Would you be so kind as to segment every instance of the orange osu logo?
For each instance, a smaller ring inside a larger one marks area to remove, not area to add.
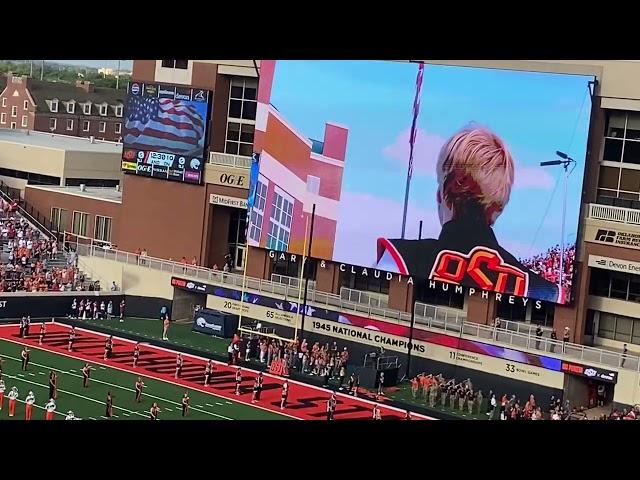
[[[528,288],[528,274],[520,269],[506,263],[497,251],[483,247],[476,247],[467,254],[449,250],[443,250],[438,254],[430,275],[430,279],[448,283],[460,284],[466,275],[471,278],[478,288],[495,292],[520,296],[526,296]],[[513,292],[506,292],[509,282],[513,282]]]

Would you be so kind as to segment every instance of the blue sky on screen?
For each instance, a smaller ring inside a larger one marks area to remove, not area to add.
[[[543,252],[560,242],[562,203],[562,167],[540,168],[539,162],[555,159],[555,150],[563,150],[579,162],[569,181],[566,229],[566,242],[574,242],[577,230],[591,104],[588,94],[588,82],[593,77],[426,65],[424,75],[408,219],[408,238],[417,238],[418,221],[423,220],[423,237],[437,237],[440,231],[435,200],[436,189],[435,166],[438,151],[447,138],[460,128],[474,122],[490,128],[506,141],[516,161],[516,180],[509,204],[494,227],[500,244],[517,256],[526,257]],[[350,130],[334,260],[369,266],[375,261],[375,238],[382,236],[399,238],[409,149],[408,142],[418,65],[398,62],[366,61],[278,61],[271,102],[307,137],[322,140],[325,120],[348,126]]]

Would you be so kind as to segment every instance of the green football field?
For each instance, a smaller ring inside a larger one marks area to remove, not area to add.
[[[200,333],[192,331],[191,323],[172,323],[168,335],[169,340],[166,344],[191,348],[200,351],[225,356],[228,340],[213,337]],[[412,397],[409,381],[405,381],[398,385],[399,389],[385,393],[389,398],[403,402],[409,405],[418,405],[436,413],[441,413],[452,415],[461,420],[490,420],[485,414],[487,405],[486,398],[481,408],[474,407],[473,414],[469,414],[466,408],[462,411],[456,408],[451,409],[448,400],[445,407],[441,407],[439,398],[435,409],[429,408],[426,399],[422,397],[416,399]],[[89,320],[81,321],[89,325],[93,325],[108,329],[116,334],[125,333],[148,339],[161,340],[162,324],[158,319],[126,318],[123,323],[116,320]]]
[[[30,390],[35,394],[36,402],[32,420],[44,419],[44,406],[48,400],[48,377],[50,370],[58,371],[58,393],[56,419],[63,419],[69,409],[82,419],[105,419],[105,402],[108,390],[113,395],[114,404],[112,420],[138,420],[149,419],[149,410],[153,402],[157,402],[161,409],[159,420],[288,420],[288,417],[231,401],[222,397],[189,390],[191,410],[186,418],[181,415],[181,398],[186,391],[185,387],[147,377],[141,376],[145,386],[141,403],[136,403],[134,385],[138,375],[98,365],[94,366],[88,388],[83,388],[81,370],[85,362],[41,350],[33,349],[28,371],[21,371],[20,354],[22,346],[0,339],[0,356],[3,360],[2,367],[6,390],[3,408],[0,412],[0,420],[24,420],[24,399]],[[14,418],[8,417],[8,400],[6,396],[13,385],[19,389],[19,400]]]

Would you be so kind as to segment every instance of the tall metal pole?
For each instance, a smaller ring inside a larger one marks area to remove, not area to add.
[[[41,81],[43,80],[44,72],[45,62],[43,59],[41,62],[41,68],[40,79]]]
[[[30,60],[30,78],[34,77],[33,76],[33,60]]]
[[[409,196],[410,186],[413,168],[413,162],[414,148],[417,132],[417,122],[420,106],[420,96],[422,84],[424,68],[424,64],[420,62],[416,79],[416,88],[413,107],[413,111],[412,124],[409,136],[409,157],[403,210],[401,237],[403,240],[405,237],[407,215]]]
[[[565,162],[563,166],[565,171],[564,180],[564,188],[563,205],[562,214],[561,237],[561,242],[560,246],[561,250],[560,255],[560,263],[559,288],[559,292],[562,292],[562,288],[564,281],[564,276],[565,240],[565,230],[566,208],[567,201],[568,181],[568,168],[569,162]]]
[[[401,237],[403,240],[405,237],[406,223],[408,206],[410,186],[411,180],[411,167],[407,174],[406,184],[405,189],[405,193],[403,211]]]
[[[411,378],[410,374],[411,358],[413,337],[415,321],[415,302],[416,304],[415,295],[415,285],[411,285],[411,318],[410,325],[409,340],[407,348],[407,363],[405,371],[405,378]]]
[[[418,236],[418,240],[421,240],[422,236],[423,222],[421,219],[419,222],[419,229]]]
[[[297,338],[298,334],[299,323],[300,315],[300,308],[301,302],[306,260],[307,260],[306,253],[307,238],[309,226],[309,217],[307,217],[305,221],[305,235],[302,254],[303,254],[302,265],[301,272],[300,273],[298,299],[297,303],[298,307],[297,311],[295,327],[294,332],[294,338]]]
[[[306,315],[306,311],[308,290],[308,271],[303,271],[304,277],[304,289],[302,309],[300,331],[300,338],[303,339],[304,331],[304,324]],[[306,256],[308,259],[311,255],[313,234],[314,229],[315,217],[316,204],[313,204],[311,216],[310,226],[310,230],[309,239],[307,245],[307,252]]]

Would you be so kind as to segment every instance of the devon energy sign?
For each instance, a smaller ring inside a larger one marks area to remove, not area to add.
[[[588,265],[591,267],[605,269],[615,271],[640,275],[640,262],[628,261],[609,257],[605,257],[594,255],[589,255]]]

